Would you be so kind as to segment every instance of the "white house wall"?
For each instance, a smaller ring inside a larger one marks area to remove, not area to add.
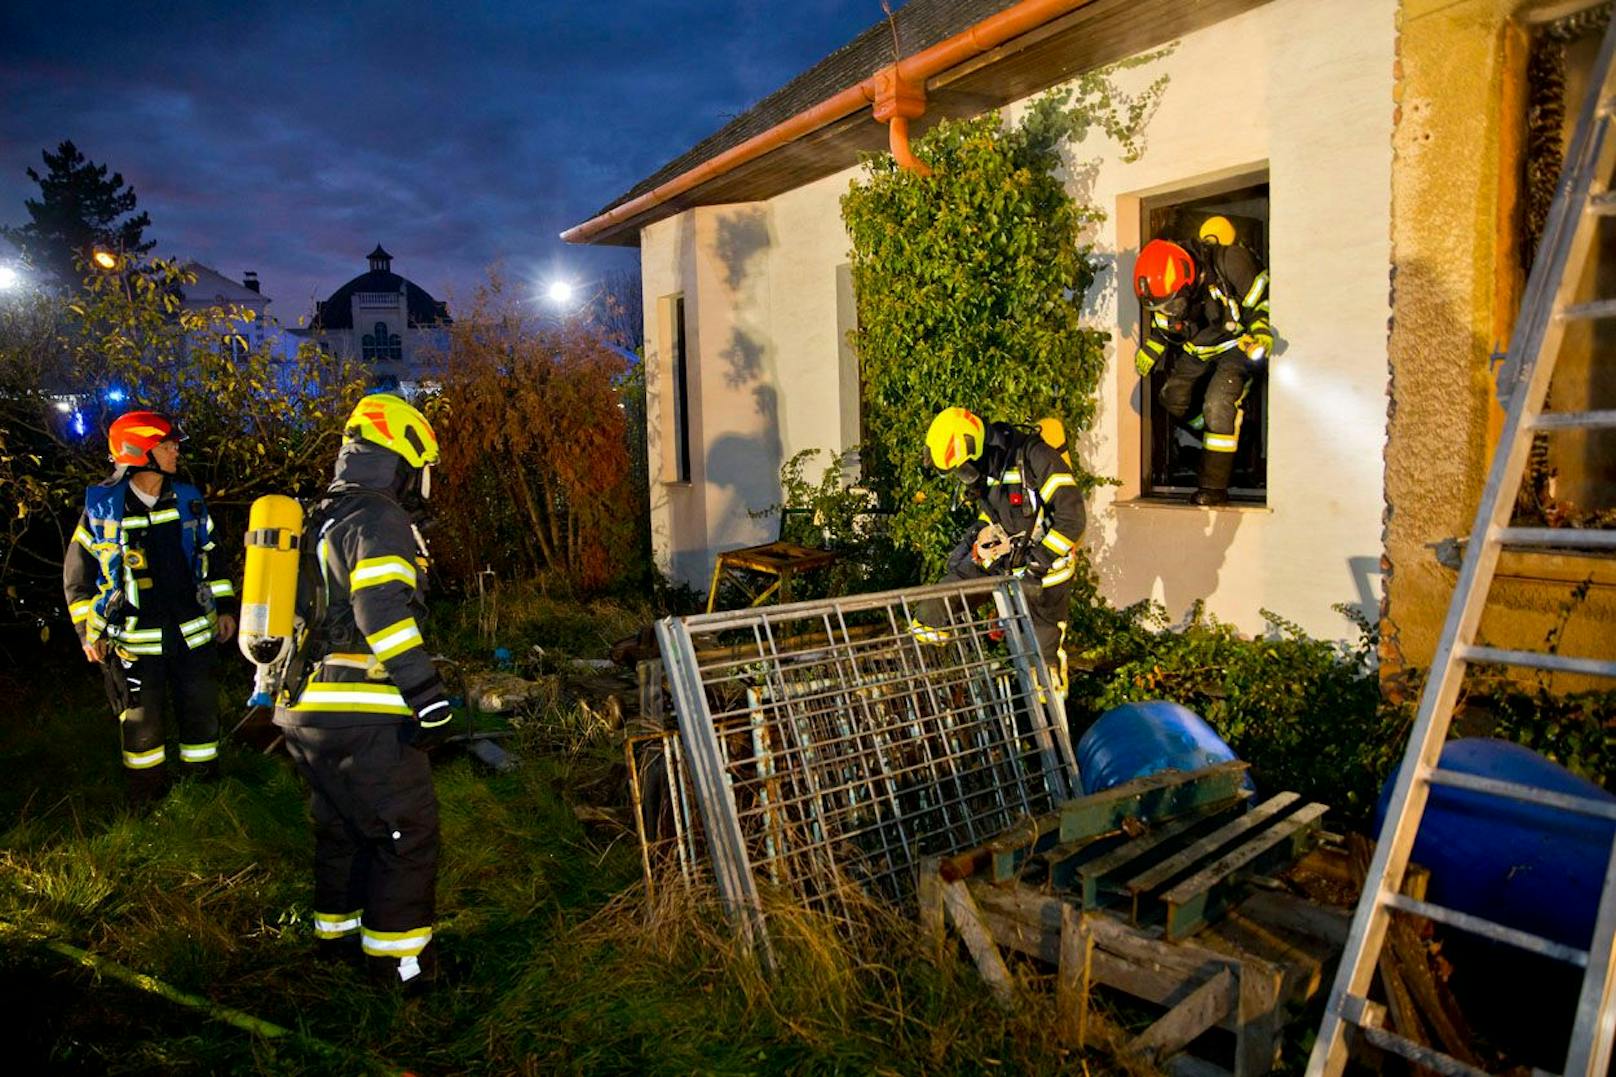
[[[1120,263],[1125,282],[1137,249],[1138,198],[1267,166],[1271,188],[1270,248],[1273,319],[1282,342],[1270,384],[1268,509],[1209,511],[1137,501],[1138,379],[1131,366],[1138,305],[1117,300],[1115,274],[1108,274],[1090,298],[1090,316],[1113,333],[1113,357],[1102,385],[1100,422],[1079,447],[1091,469],[1126,480],[1092,495],[1087,536],[1108,597],[1119,604],[1155,597],[1177,615],[1199,598],[1216,615],[1252,632],[1264,626],[1258,610],[1273,609],[1317,634],[1340,637],[1349,630],[1331,605],[1344,602],[1373,608],[1378,601],[1389,306],[1389,217],[1395,0],[1279,0],[1184,38],[1166,58],[1119,77],[1137,88],[1164,72],[1171,78],[1139,162],[1123,163],[1115,145],[1094,141],[1072,148],[1083,196],[1111,214],[1090,237],[1099,253]],[[703,588],[717,551],[773,538],[773,529],[746,516],[776,499],[778,463],[804,448],[847,446],[852,431],[841,338],[849,322],[843,291],[848,245],[837,202],[855,173],[851,169],[762,203],[692,210],[643,231],[642,254],[649,334],[653,477],[661,475],[658,423],[658,299],[684,291],[692,356],[692,485],[654,484],[652,512],[656,551],[665,570]]]
[[[1090,544],[1108,596],[1119,603],[1154,597],[1176,615],[1201,598],[1211,612],[1248,630],[1261,629],[1263,607],[1293,619],[1315,634],[1338,637],[1351,631],[1331,605],[1345,601],[1373,615],[1378,604],[1387,373],[1394,0],[1281,0],[1183,39],[1171,57],[1123,77],[1137,87],[1164,71],[1172,80],[1147,132],[1148,149],[1137,163],[1108,157],[1095,175],[1091,197],[1112,215],[1093,236],[1099,250],[1115,253],[1127,282],[1138,244],[1128,219],[1131,199],[1267,163],[1270,185],[1271,314],[1283,346],[1271,362],[1267,510],[1207,512],[1130,500],[1128,488],[1101,488],[1091,500]],[[1114,283],[1095,303],[1096,314],[1114,329],[1115,356],[1101,390],[1102,419],[1083,449],[1091,467],[1106,475],[1137,475],[1138,379],[1132,368],[1138,306],[1129,296],[1119,305]]]

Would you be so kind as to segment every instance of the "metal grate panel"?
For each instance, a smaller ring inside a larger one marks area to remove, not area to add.
[[[720,895],[742,918],[749,936],[761,925],[761,893],[774,890],[831,915],[844,915],[855,891],[898,902],[908,897],[920,858],[952,854],[987,843],[1025,817],[1051,811],[1075,790],[1076,767],[1063,715],[1038,652],[1020,580],[985,580],[666,620],[657,626],[694,800]],[[944,643],[921,643],[908,627],[923,602],[926,623],[947,635]]]

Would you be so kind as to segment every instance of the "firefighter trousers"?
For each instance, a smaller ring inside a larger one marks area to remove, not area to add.
[[[1023,586],[1039,651],[1044,662],[1052,672],[1059,692],[1064,696],[1067,683],[1067,662],[1063,644],[1069,615],[1070,581],[1045,589],[1033,575],[1023,577]],[[978,579],[997,574],[985,570],[966,557],[955,559],[949,570],[938,582],[958,582]],[[929,627],[941,627],[947,619],[947,609],[944,600],[932,599],[918,604],[915,611],[916,620]]]
[[[435,953],[431,948],[439,845],[438,809],[428,756],[402,741],[409,727],[393,722],[336,728],[283,725],[287,748],[310,787],[315,839],[315,928],[317,938],[328,944],[357,937],[373,973],[381,971],[398,983],[432,971]]]
[[[216,648],[211,641],[191,650],[175,624],[163,627],[161,654],[121,657],[114,651],[109,652],[102,664],[108,698],[120,724],[123,762],[132,792],[138,796],[162,787],[166,757],[163,715],[165,698],[170,699],[180,737],[179,752],[182,773],[208,776],[216,766],[219,734],[218,695],[215,678]]]
[[[1206,362],[1181,353],[1174,356],[1172,366],[1159,391],[1159,400],[1171,416],[1183,424],[1192,425],[1198,416],[1202,421],[1201,433],[1203,448],[1199,471],[1201,489],[1226,490],[1230,483],[1238,440],[1242,404],[1248,391],[1252,367],[1250,360],[1236,348]]]

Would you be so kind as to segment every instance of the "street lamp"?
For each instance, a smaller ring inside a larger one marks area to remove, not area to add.
[[[92,254],[92,260],[95,265],[104,270],[110,271],[119,268],[119,257],[113,252],[103,248],[96,248]]]

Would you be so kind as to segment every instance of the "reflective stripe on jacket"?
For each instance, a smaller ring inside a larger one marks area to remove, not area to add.
[[[131,540],[146,528],[177,522],[180,527],[181,550],[194,575],[199,616],[185,620],[177,627],[192,650],[214,639],[218,611],[234,612],[235,592],[229,578],[212,576],[209,556],[215,547],[212,522],[200,491],[193,484],[167,479],[155,507],[135,515],[126,509],[131,479],[127,477],[87,489],[83,512],[70,540],[63,568],[64,592],[73,624],[83,643],[107,638],[131,654],[161,654],[161,625],[141,626],[142,593],[153,585],[150,577],[141,575],[144,563],[131,553]]]

